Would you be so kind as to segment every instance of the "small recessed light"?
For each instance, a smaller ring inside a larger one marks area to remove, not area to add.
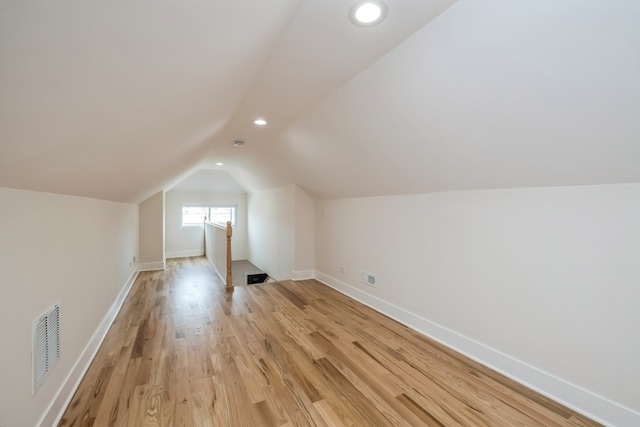
[[[221,162],[217,162],[216,165],[218,166],[222,166],[225,164]]]
[[[237,140],[233,141],[233,146],[238,147],[242,146],[244,143],[244,141],[240,140]]]
[[[365,1],[360,1],[353,5],[349,13],[349,17],[352,22],[357,25],[366,27],[376,25],[384,20],[388,11],[387,5],[381,0],[363,0]]]
[[[254,119],[254,124],[258,125],[259,126],[263,126],[267,124],[267,121],[265,119],[259,118],[255,120]]]

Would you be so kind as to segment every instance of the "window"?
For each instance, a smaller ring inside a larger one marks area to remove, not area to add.
[[[182,227],[196,227],[203,226],[204,220],[207,216],[208,208],[200,206],[182,206]]]
[[[213,205],[197,206],[182,206],[182,227],[202,227],[205,219],[208,221],[220,224],[226,224],[227,221],[231,221],[232,225],[236,226],[236,212],[237,206],[233,205]]]
[[[220,224],[226,224],[230,220],[233,226],[235,226],[235,206],[216,206],[214,207],[209,207],[209,221]]]

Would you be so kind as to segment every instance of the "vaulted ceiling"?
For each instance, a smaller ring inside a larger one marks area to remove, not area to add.
[[[377,27],[356,27],[346,18],[353,1],[335,0],[113,0],[106,2],[91,0],[0,0],[0,186],[135,202],[204,168],[228,173],[248,192],[292,184],[300,185],[316,197],[351,197],[486,188],[640,182],[640,2],[633,0],[541,0],[522,2],[503,0],[387,0],[388,18]],[[255,127],[255,117],[267,118],[268,126]],[[231,145],[237,139],[246,142],[241,148]]]

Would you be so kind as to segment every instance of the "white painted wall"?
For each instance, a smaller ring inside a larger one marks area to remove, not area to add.
[[[316,266],[318,278],[467,353],[593,415],[617,425],[637,425],[640,420],[640,393],[636,390],[640,375],[640,309],[640,184],[453,192],[418,195],[317,201]],[[378,275],[375,289],[358,281],[361,268]],[[341,274],[338,266],[345,266],[346,272]]]
[[[143,270],[163,269],[165,260],[165,242],[164,225],[165,221],[164,212],[164,201],[165,195],[164,191],[160,191],[139,204],[139,222],[140,268]]]
[[[34,426],[46,411],[118,294],[134,271],[135,266],[129,266],[133,256],[137,256],[137,243],[138,207],[133,205],[84,198],[0,188],[0,338],[0,423],[4,426]],[[35,396],[31,396],[31,332],[32,320],[57,301],[61,301],[61,357]]]
[[[311,277],[315,266],[315,202],[305,191],[294,185],[248,194],[248,234],[249,260],[255,265],[277,280]]]
[[[294,249],[295,245],[295,235],[294,231],[295,225],[295,186],[292,185],[275,189],[248,194],[248,237],[249,259],[256,266],[277,280],[282,280],[291,278],[295,263]]]
[[[211,263],[220,279],[226,284],[227,262],[227,244],[226,227],[224,228],[220,227],[219,225],[208,222],[204,226],[205,236],[206,256],[210,263]]]
[[[204,247],[204,232],[202,228],[181,228],[181,208],[183,204],[226,204],[237,205],[237,223],[233,230],[232,251],[232,259],[237,260],[247,259],[247,193],[220,193],[177,191],[170,191],[166,193],[165,208],[166,222],[165,226],[166,242],[166,258],[202,255]]]
[[[313,270],[315,267],[315,201],[303,190],[296,186],[295,189],[295,226],[294,273],[293,277],[297,279],[309,278],[313,277]]]

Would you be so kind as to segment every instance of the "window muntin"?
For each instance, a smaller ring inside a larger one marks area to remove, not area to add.
[[[236,217],[237,205],[183,205],[181,209],[181,224],[183,228],[188,227],[203,227],[204,220],[225,225],[227,221],[231,221],[233,227],[236,225]]]
[[[209,221],[215,223],[227,225],[225,224],[230,220],[233,226],[235,226],[235,216],[236,206],[214,206],[209,208]]]
[[[182,227],[202,227],[204,224],[204,220],[208,215],[208,208],[201,206],[182,206],[182,221],[181,223]]]

